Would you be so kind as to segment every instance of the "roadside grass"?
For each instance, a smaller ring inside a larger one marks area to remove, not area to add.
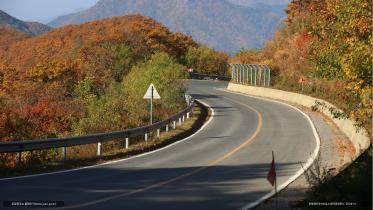
[[[307,197],[292,209],[297,210],[322,209],[326,208],[329,209],[340,209],[363,210],[372,209],[372,146],[361,155],[349,166],[336,176],[318,176],[325,178],[318,184],[311,184],[311,188],[307,193]],[[322,202],[326,203],[337,202],[343,202],[344,205],[349,204],[348,206],[338,206],[338,204],[333,204],[330,206],[310,206],[311,202]]]
[[[143,136],[130,139],[130,143],[128,149],[125,149],[125,140],[123,139],[115,141],[111,141],[102,143],[100,156],[96,156],[97,144],[77,146],[67,148],[67,161],[61,161],[61,149],[54,149],[56,154],[54,160],[50,161],[39,161],[24,163],[23,161],[20,166],[11,168],[9,167],[0,167],[0,176],[1,178],[18,176],[57,171],[95,165],[107,162],[126,158],[158,149],[190,136],[203,126],[210,116],[208,108],[197,102],[192,115],[180,125],[177,123],[176,129],[172,129],[172,126],[169,126],[169,132],[165,132],[165,129],[161,130],[160,137],[156,138],[156,132],[145,141]]]

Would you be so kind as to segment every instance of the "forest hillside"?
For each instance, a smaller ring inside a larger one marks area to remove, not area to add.
[[[71,25],[59,28],[35,37],[28,37],[13,30],[1,29],[5,35],[0,37],[0,43],[10,43],[0,49],[0,107],[0,141],[29,140],[43,138],[68,136],[122,130],[128,128],[141,126],[148,123],[148,104],[142,97],[150,83],[154,83],[163,99],[155,102],[154,121],[161,120],[185,108],[184,87],[181,79],[186,79],[188,65],[198,66],[196,62],[207,61],[202,64],[209,64],[211,69],[219,69],[226,73],[228,55],[199,45],[190,37],[178,32],[174,33],[163,25],[150,18],[139,15],[129,15],[90,22],[79,25]],[[41,151],[35,156],[39,161],[54,155],[47,151]],[[209,60],[188,58],[195,53],[204,51]],[[8,158],[0,158],[4,164],[14,163],[14,156],[5,156]]]

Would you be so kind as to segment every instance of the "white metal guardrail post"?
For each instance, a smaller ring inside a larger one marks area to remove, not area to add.
[[[237,75],[236,68],[236,64],[232,64],[232,66],[234,73],[234,77],[232,74],[232,79],[233,81],[237,81]]]
[[[252,84],[250,85],[254,86],[255,82],[255,69],[254,65],[251,65],[252,69]]]
[[[129,138],[125,138],[125,148],[128,149],[129,147]]]
[[[235,68],[233,63],[232,65],[229,66],[231,66],[231,70],[232,80],[235,81]]]
[[[260,78],[261,80],[260,75],[261,77],[260,70],[261,70],[259,65],[256,65],[257,70],[256,75],[257,73],[256,82],[257,86],[260,86]]]
[[[237,74],[238,78],[237,79],[237,83],[239,83],[240,79],[240,75],[239,66],[238,64],[236,65],[237,69]]]
[[[268,77],[268,71],[265,64],[264,66],[263,64],[264,72],[264,82],[263,86],[265,87],[267,83]]]
[[[98,142],[97,145],[97,151],[96,155],[99,156],[101,155],[101,142]]]
[[[250,77],[251,77],[250,81],[250,85],[253,85],[253,70],[252,65],[249,65],[250,71]]]
[[[254,83],[256,87],[258,84],[259,69],[257,64],[254,65],[255,73],[254,72],[255,77],[253,78],[255,78]]]
[[[258,86],[261,86],[262,78],[262,70],[261,65],[257,65],[258,69]]]
[[[234,64],[229,64],[229,65],[231,68],[231,81],[235,81],[235,69]]]
[[[232,80],[234,81],[236,77],[236,74],[235,69],[233,64],[232,67]]]
[[[249,66],[247,65],[245,65],[246,77],[246,84],[249,84]]]
[[[61,153],[62,159],[61,157],[62,161],[66,161],[67,159],[67,155],[66,157],[67,154],[66,147],[62,147],[61,149]]]
[[[238,73],[237,66],[235,63],[234,67],[235,73],[235,80],[237,83],[238,79]]]
[[[265,77],[263,86],[266,87],[267,85],[268,75],[268,71],[265,64],[264,66],[263,64],[264,71],[264,75]]]
[[[239,78],[239,73],[237,64],[235,64],[236,77],[236,81],[238,84]]]
[[[263,84],[262,77],[265,79],[264,76],[265,76],[264,72],[263,65],[259,65],[260,70],[259,83],[260,85],[265,86],[265,81]]]
[[[239,84],[241,80],[241,76],[240,67],[238,63],[237,65],[238,79],[237,83],[238,82]]]
[[[268,81],[266,82],[268,82],[267,86],[270,87],[271,73],[271,69],[266,65],[265,65],[268,71]]]
[[[240,64],[240,71],[241,73],[240,84],[243,84],[244,74],[243,67],[242,69],[242,64]]]
[[[238,81],[237,77],[238,78],[237,72],[237,68],[236,64],[233,64],[233,66],[235,73],[234,81],[237,82]]]
[[[241,84],[244,84],[244,71],[243,66],[244,65],[240,64],[241,74]]]
[[[255,65],[253,66],[255,71],[254,72],[254,86],[258,85],[257,84],[257,65]]]
[[[239,63],[237,67],[238,67],[237,71],[238,69],[238,83],[240,83],[241,79],[241,73]]]
[[[247,68],[245,64],[243,67],[245,77],[243,79],[244,82],[242,83],[247,84],[247,69],[245,68]]]
[[[257,86],[260,86],[260,67],[258,64],[254,66],[256,66],[256,78],[255,82]]]
[[[242,73],[241,84],[245,84],[245,72],[244,65],[242,64],[240,64],[240,66]]]
[[[231,65],[233,66],[233,69],[234,75],[232,75],[234,81],[238,80],[235,78],[237,78],[236,69],[235,65]]]
[[[263,81],[263,87],[267,86],[267,82],[266,81],[267,76],[268,72],[267,74],[267,67],[266,69],[265,65],[263,65],[263,76],[264,74]]]

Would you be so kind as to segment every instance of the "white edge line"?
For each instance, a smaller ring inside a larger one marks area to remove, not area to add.
[[[318,134],[315,126],[313,122],[309,116],[298,108],[286,103],[272,99],[254,96],[238,92],[230,91],[229,90],[214,88],[221,91],[223,91],[228,92],[245,96],[258,99],[272,102],[284,105],[289,107],[299,112],[306,117],[310,124],[316,141],[316,147],[311,157],[308,159],[303,168],[297,171],[296,174],[291,177],[286,181],[278,187],[278,192],[282,191],[285,188],[291,183],[294,181],[306,171],[312,164],[317,157],[320,149],[320,138]],[[240,208],[240,210],[244,210],[251,209],[257,206],[270,198],[275,195],[275,190],[272,190],[272,191],[259,198],[259,199]]]
[[[213,108],[209,105],[207,103],[203,102],[200,100],[194,99],[201,103],[205,106],[212,111],[212,113],[209,119],[201,128],[191,135],[181,140],[175,142],[159,149],[151,151],[137,155],[127,158],[118,160],[111,161],[95,165],[87,166],[79,168],[65,170],[52,172],[43,173],[30,175],[20,176],[15,177],[1,178],[0,181],[12,180],[19,179],[29,178],[48,175],[52,175],[57,174],[70,172],[88,169],[97,167],[116,163],[121,162],[129,161],[129,160],[137,158],[155,153],[166,149],[180,143],[185,141],[191,138],[197,134],[201,131],[211,122],[214,117],[215,113]]]

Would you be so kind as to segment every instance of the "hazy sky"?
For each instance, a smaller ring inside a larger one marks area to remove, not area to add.
[[[38,21],[44,23],[46,23],[58,16],[70,13],[78,9],[88,8],[94,5],[98,0],[0,0],[0,9],[9,14],[21,20],[30,21]]]

